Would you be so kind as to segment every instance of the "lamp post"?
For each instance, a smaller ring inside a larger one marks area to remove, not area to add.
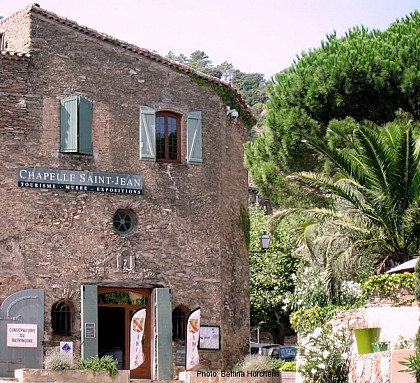
[[[260,239],[260,249],[261,250],[251,251],[249,252],[256,253],[260,253],[261,251],[265,251],[269,248],[270,244],[270,237],[266,230],[264,231],[262,235],[259,239]],[[258,326],[256,329],[256,340],[258,344],[260,341],[260,329]]]
[[[260,243],[262,251],[263,250],[267,250],[269,248],[270,242],[270,237],[266,231],[265,230],[260,238]]]

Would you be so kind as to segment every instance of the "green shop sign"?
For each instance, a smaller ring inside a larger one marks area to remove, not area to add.
[[[75,191],[87,191],[122,194],[142,195],[143,190],[142,185],[142,177],[137,175],[80,171],[54,169],[36,168],[18,168],[17,173],[19,187],[39,188]]]

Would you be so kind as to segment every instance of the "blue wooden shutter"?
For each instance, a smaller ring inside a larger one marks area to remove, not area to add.
[[[81,326],[82,324],[81,333],[82,334],[81,341],[81,352],[82,360],[98,354],[98,316],[97,293],[97,285],[81,285]]]
[[[92,103],[88,100],[82,97],[79,97],[79,118],[78,122],[79,128],[79,153],[86,154],[93,154],[92,139]]]
[[[156,335],[155,339],[156,361],[156,368],[157,374],[156,379],[161,380],[168,380],[172,379],[172,315],[171,294],[169,288],[157,288],[154,290],[155,296],[156,318]]]
[[[140,106],[140,159],[147,160],[156,160],[156,143],[155,134],[156,136],[155,127],[155,112],[152,108],[145,106]]]
[[[193,111],[188,114],[187,123],[187,163],[201,164],[203,162],[202,155],[202,119],[200,111]]]
[[[60,115],[61,120],[60,131],[60,152],[77,152],[78,150],[78,96],[70,96],[60,101]]]

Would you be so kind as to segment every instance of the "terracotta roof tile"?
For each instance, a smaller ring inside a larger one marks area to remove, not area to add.
[[[4,59],[19,60],[29,60],[30,56],[30,54],[29,53],[25,53],[8,51],[0,51],[0,58]]]

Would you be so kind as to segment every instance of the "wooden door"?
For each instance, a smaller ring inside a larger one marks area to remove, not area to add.
[[[98,287],[98,324],[99,340],[98,353],[100,356],[105,355],[111,355],[118,360],[120,369],[128,370],[130,365],[130,326],[132,315],[139,309],[146,308],[146,322],[144,330],[142,346],[143,346],[144,360],[143,364],[130,373],[131,378],[136,378],[151,379],[151,305],[150,298],[152,292],[148,289],[122,288],[117,287]]]

